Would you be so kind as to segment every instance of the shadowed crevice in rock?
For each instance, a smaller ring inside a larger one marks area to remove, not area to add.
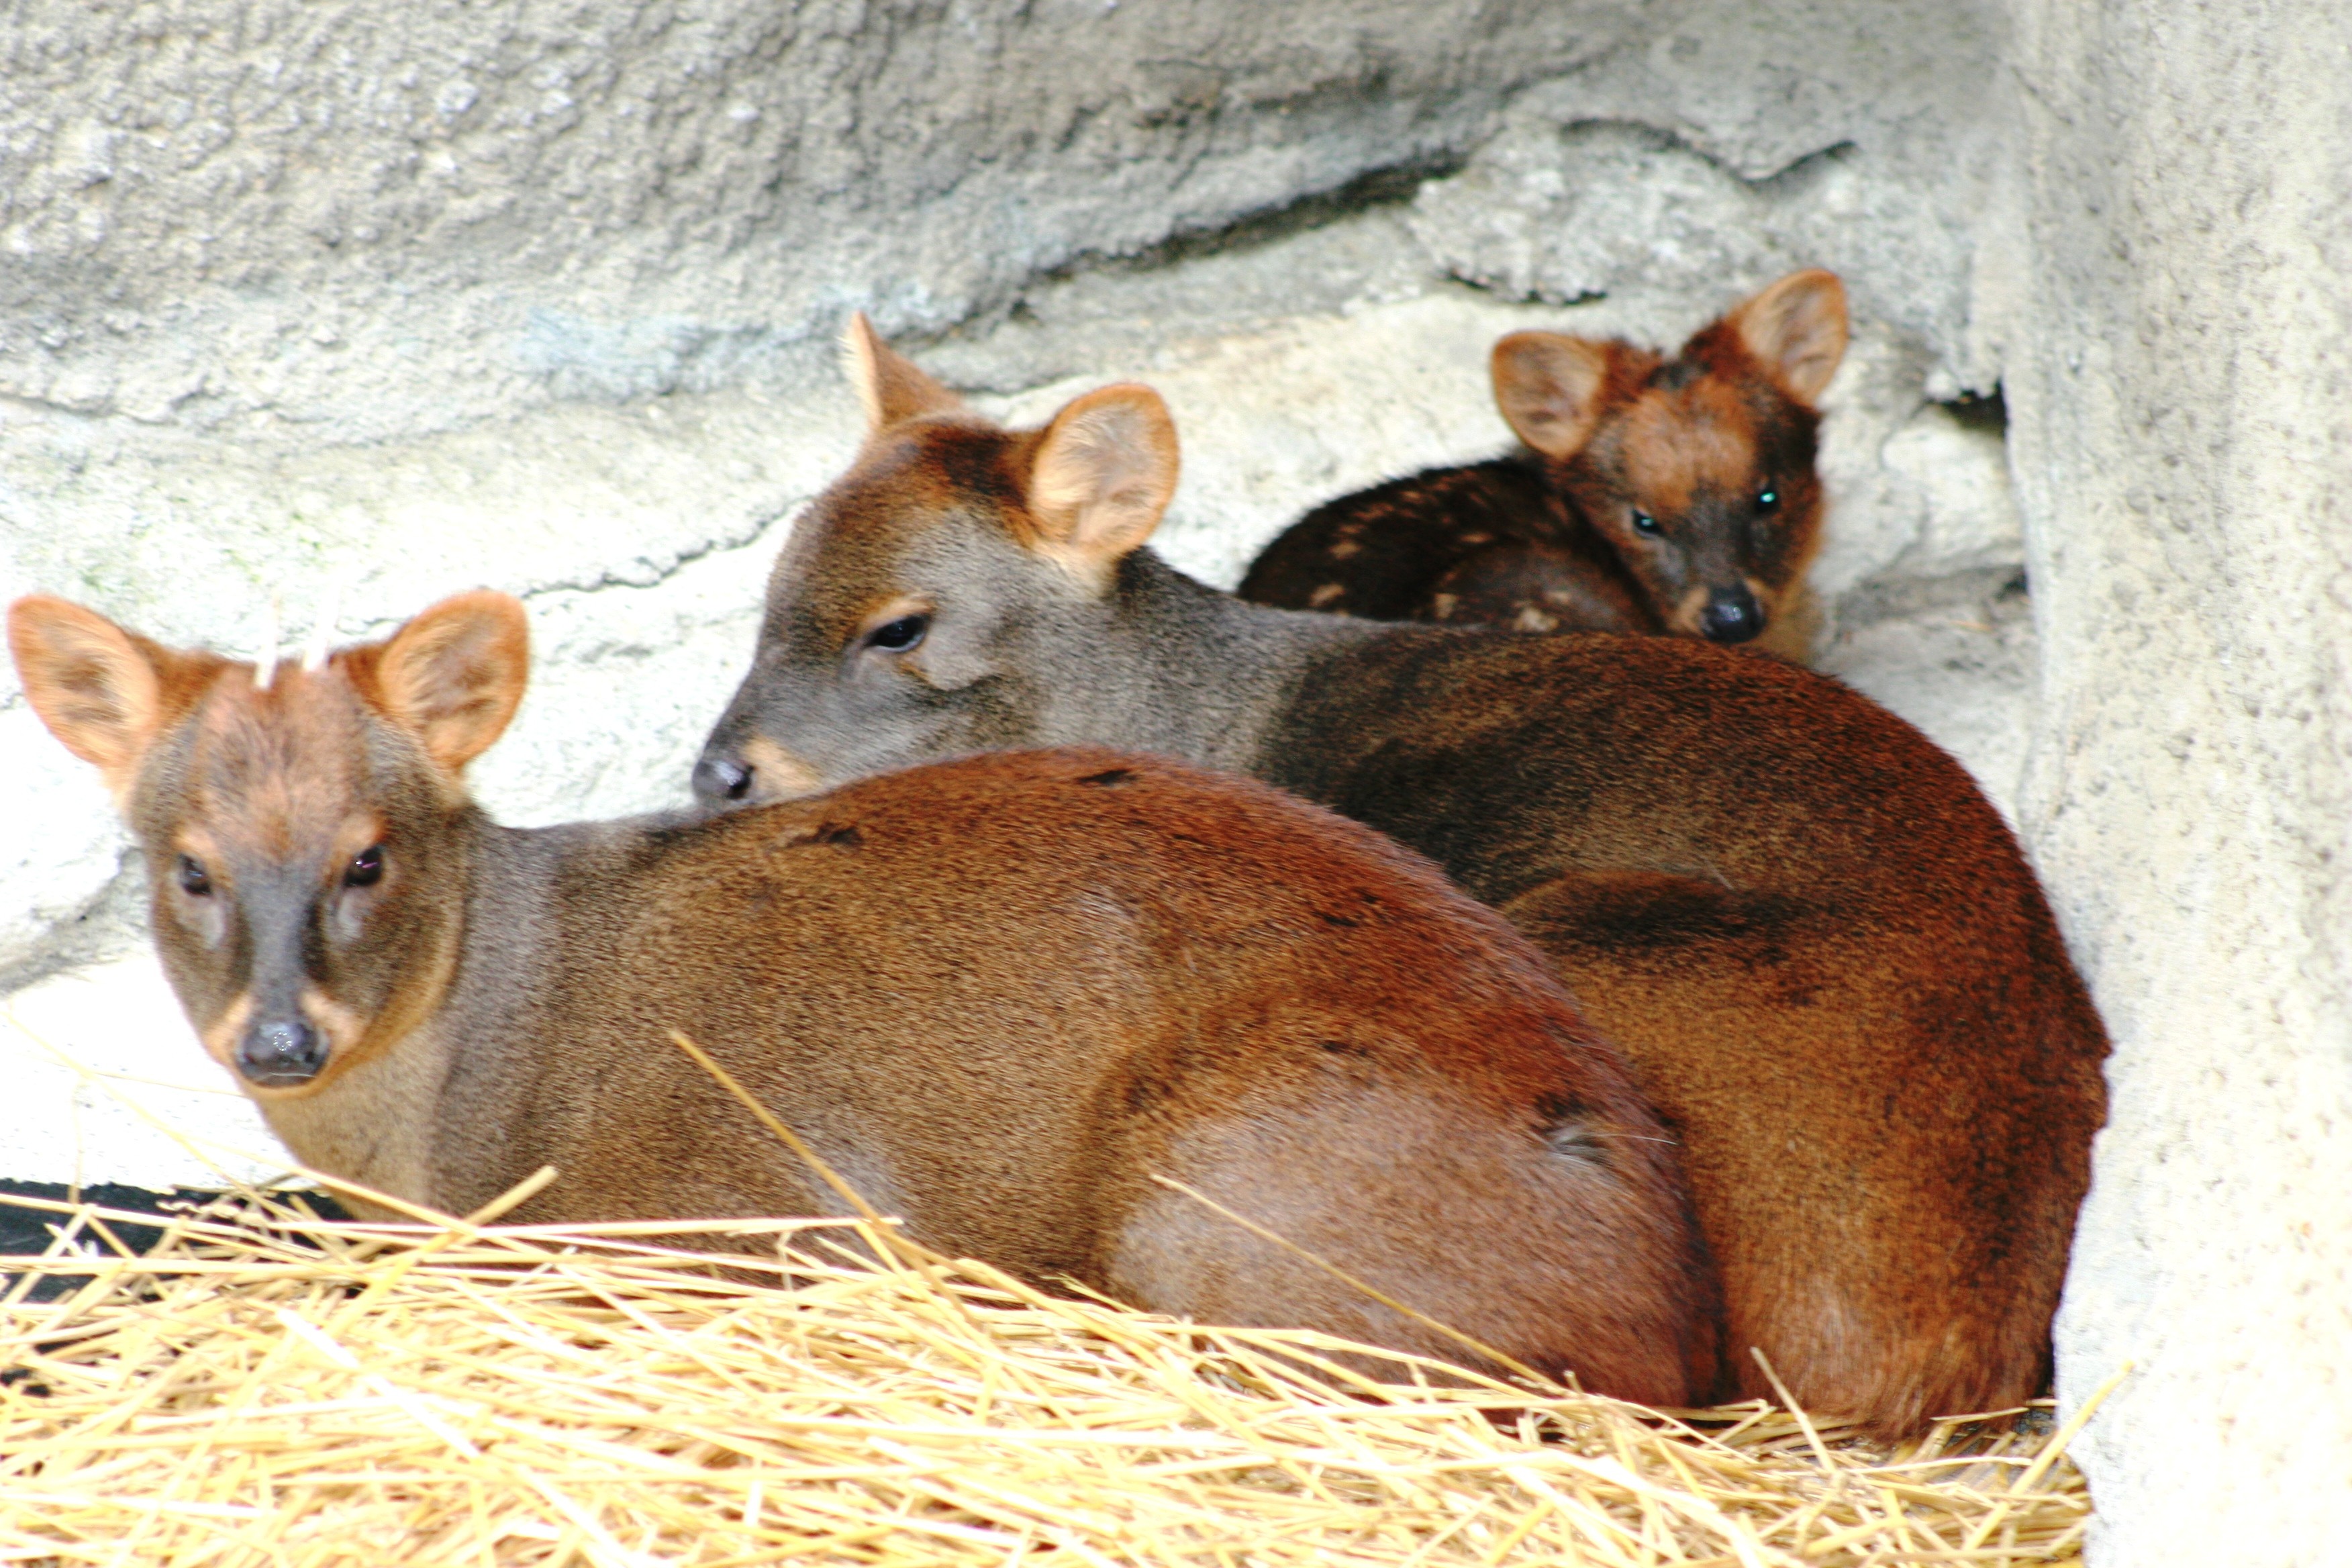
[[[1983,394],[1964,394],[1958,397],[1942,401],[1940,406],[1964,427],[2005,438],[2010,419],[2002,387],[1997,383]]]
[[[1034,281],[1058,281],[1091,269],[1139,273],[1176,267],[1213,256],[1243,254],[1366,212],[1409,205],[1428,182],[1458,174],[1467,162],[1466,153],[1444,152],[1396,164],[1367,170],[1339,186],[1263,208],[1221,226],[1181,230],[1157,243],[1123,256],[1087,252],[1060,266],[1043,271]]]

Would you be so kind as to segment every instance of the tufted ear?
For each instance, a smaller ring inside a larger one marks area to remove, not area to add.
[[[1816,403],[1836,372],[1848,343],[1849,329],[1845,290],[1839,277],[1824,269],[1809,269],[1785,277],[1727,313],[1743,344],[1785,390],[1809,405]]]
[[[1557,460],[1571,458],[1583,448],[1598,425],[1608,367],[1609,345],[1562,334],[1540,331],[1510,333],[1496,344],[1491,355],[1491,371],[1498,409],[1519,438],[1534,450]]]
[[[373,679],[359,681],[360,688],[386,717],[415,734],[435,763],[454,775],[496,741],[511,721],[527,684],[529,663],[528,622],[522,605],[504,594],[480,590],[440,601],[411,619],[383,645],[357,651],[356,664],[373,663]]]
[[[97,766],[119,803],[128,796],[147,752],[160,734],[182,715],[226,661],[206,653],[181,654],[125,630],[95,612],[59,598],[33,595],[16,601],[8,614],[8,644],[30,705],[50,731],[75,755]]]
[[[1031,546],[1097,591],[1107,585],[1118,562],[1147,541],[1172,499],[1179,479],[1180,454],[1175,426],[1162,398],[1148,386],[1128,384],[1097,389],[1066,405],[1034,439],[1026,505],[1038,534]]]
[[[854,312],[845,329],[841,343],[844,366],[866,412],[869,437],[920,415],[964,411],[966,406],[961,398],[891,348],[879,336],[863,311]]]

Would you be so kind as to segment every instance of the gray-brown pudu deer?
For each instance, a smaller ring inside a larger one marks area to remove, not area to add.
[[[1632,1058],[1641,1087],[1680,1138],[1704,1236],[1722,1271],[1732,1388],[1769,1393],[1748,1351],[1760,1346],[1804,1403],[1895,1435],[1933,1415],[2000,1408],[2037,1392],[2103,1098],[2104,1032],[2013,837],[1960,767],[1907,724],[1848,689],[1794,667],[1678,638],[1501,633],[1370,622],[1251,606],[1181,576],[1144,546],[1177,482],[1176,433],[1149,388],[1116,385],[1079,397],[1037,431],[995,428],[855,322],[849,344],[872,427],[856,464],[803,515],[776,567],[751,671],[696,767],[696,787],[714,799],[770,799],[923,759],[980,749],[1088,742],[1156,751],[1275,783],[1390,833],[1430,857],[1548,951],[1590,1015]]]
[[[1490,363],[1496,404],[1524,447],[1486,462],[1426,471],[1325,502],[1275,539],[1255,561],[1236,592],[1244,600],[1286,608],[1327,610],[1378,620],[1417,619],[1539,630],[1593,630],[1693,637],[1804,658],[1816,618],[1803,576],[1819,546],[1824,498],[1815,466],[1817,404],[1843,355],[1849,333],[1844,289],[1835,275],[1816,268],[1785,277],[1699,331],[1671,358],[1622,340],[1597,341],[1543,331],[1512,332],[1495,345]]]
[[[1458,1344],[1150,1178],[1175,1179],[1522,1364],[1627,1398],[1675,1404],[1704,1390],[1713,1364],[1711,1274],[1693,1238],[1670,1143],[1535,952],[1426,865],[1364,828],[1251,783],[1100,751],[982,757],[877,779],[805,803],[701,820],[649,818],[522,831],[496,826],[470,802],[460,771],[505,728],[526,680],[526,620],[515,600],[478,592],[430,607],[386,641],[270,670],[159,646],[58,598],[20,599],[8,635],[30,701],[60,741],[101,770],[145,852],[159,953],[198,1033],[304,1163],[400,1199],[467,1213],[546,1164],[562,1174],[515,1213],[534,1221],[842,1214],[841,1203],[667,1037],[684,1030],[918,1240],[1049,1282],[1065,1277],[1146,1306],[1226,1323],[1307,1327],[1464,1362]]]

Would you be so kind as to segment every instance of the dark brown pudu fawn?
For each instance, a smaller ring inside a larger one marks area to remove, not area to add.
[[[695,770],[705,795],[757,801],[973,749],[1096,742],[1162,752],[1275,783],[1383,830],[1430,857],[1543,947],[1681,1141],[1704,1238],[1718,1262],[1726,1297],[1728,1390],[1769,1393],[1749,1349],[1759,1346],[1809,1406],[1900,1435],[1935,1415],[1996,1409],[2036,1394],[2103,1098],[2104,1033],[2012,836],[1958,764],[1904,721],[1845,688],[1797,668],[1685,639],[1483,632],[1297,614],[1247,605],[1176,574],[1143,545],[1177,483],[1176,433],[1149,388],[1114,385],[1077,398],[1039,431],[997,429],[872,337],[861,320],[850,342],[872,427],[855,465],[804,513],[776,567],[751,669]]]
[[[1786,277],[1696,333],[1672,359],[1622,340],[1596,341],[1544,331],[1516,331],[1495,344],[1491,364],[1496,404],[1524,448],[1487,462],[1429,470],[1324,503],[1276,537],[1249,567],[1237,594],[1252,603],[1389,620],[1415,619],[1538,630],[1589,630],[1704,637],[1804,659],[1816,617],[1803,579],[1819,544],[1824,497],[1815,466],[1818,401],[1842,361],[1849,333],[1844,289],[1833,273],[1811,269]]]
[[[100,767],[146,854],[158,951],[192,1022],[301,1161],[396,1198],[467,1213],[549,1163],[562,1174],[514,1213],[533,1221],[844,1214],[843,1205],[667,1037],[684,1030],[915,1239],[1049,1283],[1064,1277],[1145,1306],[1230,1324],[1309,1327],[1462,1363],[1464,1348],[1150,1178],[1178,1180],[1523,1365],[1627,1398],[1676,1404],[1704,1391],[1714,1363],[1710,1273],[1693,1238],[1670,1142],[1535,951],[1422,861],[1360,826],[1248,782],[1097,750],[982,757],[880,777],[805,803],[711,818],[647,818],[524,831],[493,826],[470,801],[459,771],[507,725],[526,679],[525,617],[515,600],[483,592],[440,603],[388,639],[257,682],[252,666],[163,647],[60,599],[25,598],[10,613],[10,643],[34,708],[70,750]]]

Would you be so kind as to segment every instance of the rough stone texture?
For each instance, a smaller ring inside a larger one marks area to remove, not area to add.
[[[2352,479],[2352,88],[2342,9],[2321,2],[2186,7],[2151,0],[2021,4],[2011,107],[2021,134],[2021,276],[1999,321],[2043,656],[2042,717],[2022,806],[2031,843],[2116,1039],[2112,1121],[2101,1142],[2060,1334],[2062,1390],[2075,1400],[2126,1361],[2137,1366],[2081,1449],[2100,1509],[2095,1561],[2106,1564],[2335,1565],[2352,1552],[2352,883],[2343,851],[2352,812],[2352,540],[2343,514]]]
[[[1315,5],[819,0],[793,6],[720,0],[625,7],[539,0],[490,5],[231,0],[180,5],[37,0],[16,6],[0,49],[9,179],[0,189],[6,329],[0,379],[16,395],[149,421],[333,421],[347,438],[454,426],[568,397],[627,397],[726,385],[864,303],[887,331],[944,328],[1009,300],[1027,279],[1085,253],[1117,254],[1465,145],[1512,89],[1604,57],[1641,28],[1634,7],[1413,0]]]

